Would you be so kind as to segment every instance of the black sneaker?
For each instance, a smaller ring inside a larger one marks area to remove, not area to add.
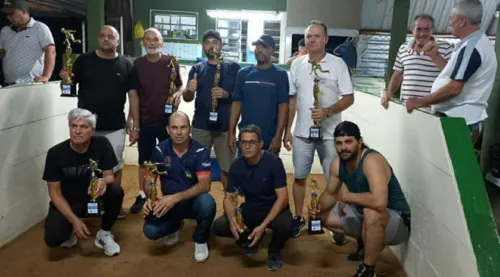
[[[374,266],[368,266],[363,263],[361,263],[358,267],[357,272],[352,276],[355,277],[376,277],[375,268]]]
[[[296,237],[300,236],[301,231],[305,230],[306,228],[305,219],[302,217],[295,216],[293,219],[293,229],[292,238],[296,238]]]
[[[141,212],[143,207],[147,200],[148,199],[144,198],[140,195],[138,195],[134,203],[131,207],[130,209],[130,213],[137,213]]]
[[[347,259],[352,262],[361,262],[364,258],[364,244],[361,238],[359,238],[357,239],[358,247],[356,251],[357,252],[352,253],[347,256]]]
[[[280,269],[282,266],[282,264],[279,253],[268,252],[268,270],[272,271],[276,271]]]
[[[348,242],[347,241],[344,234],[338,234],[336,233],[330,232],[330,233],[332,237],[332,241],[335,245],[340,246],[344,245]]]

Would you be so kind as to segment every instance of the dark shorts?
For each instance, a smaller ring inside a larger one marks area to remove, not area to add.
[[[150,160],[154,149],[158,143],[165,140],[169,138],[169,136],[166,130],[166,124],[162,123],[141,123],[140,126],[138,146],[138,151],[139,161],[138,161],[140,165],[146,161]]]

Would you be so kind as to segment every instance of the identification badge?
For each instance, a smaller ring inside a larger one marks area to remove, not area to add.
[[[169,104],[166,104],[165,107],[165,113],[168,114],[172,114],[173,112],[173,105]]]
[[[311,127],[310,130],[310,138],[320,138],[320,128],[318,127]]]
[[[217,114],[217,112],[210,112],[209,121],[213,121],[213,122],[217,121],[218,112]]]
[[[62,88],[62,94],[65,95],[70,95],[71,93],[71,86],[69,85],[63,85]]]
[[[99,215],[99,210],[98,203],[96,202],[88,202],[87,205],[87,211],[88,215]]]
[[[322,230],[321,221],[322,220],[311,220],[311,230],[315,232],[317,231],[321,231]]]

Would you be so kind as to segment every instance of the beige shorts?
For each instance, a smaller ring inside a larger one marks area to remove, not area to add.
[[[113,168],[113,172],[117,172],[122,169],[124,162],[123,155],[125,147],[126,133],[125,129],[119,129],[121,130],[107,131],[96,131],[95,135],[98,136],[103,136],[107,138],[110,142],[113,148],[116,157],[118,161],[118,164]]]
[[[231,165],[235,158],[235,154],[230,151],[228,145],[228,132],[223,132],[209,131],[198,129],[192,128],[192,138],[204,146],[210,151],[211,151],[213,145],[215,153],[216,159],[223,172],[228,172]]]

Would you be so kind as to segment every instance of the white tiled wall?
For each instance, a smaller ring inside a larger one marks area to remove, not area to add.
[[[457,188],[450,163],[439,119],[423,112],[416,111],[411,114],[407,113],[405,107],[391,102],[387,111],[380,104],[380,98],[358,92],[355,97],[355,104],[345,112],[344,119],[358,123],[365,141],[369,146],[379,151],[387,158],[402,186],[411,208],[412,214],[412,233],[410,241],[406,244],[392,248],[401,261],[409,277],[468,277],[479,276],[473,251]]]
[[[68,137],[67,112],[76,105],[76,98],[61,98],[58,83],[8,88],[0,90],[0,109],[2,113],[0,119],[0,247],[21,234],[42,220],[46,214],[49,200],[45,183],[41,179],[45,162],[45,155],[49,148]]]

